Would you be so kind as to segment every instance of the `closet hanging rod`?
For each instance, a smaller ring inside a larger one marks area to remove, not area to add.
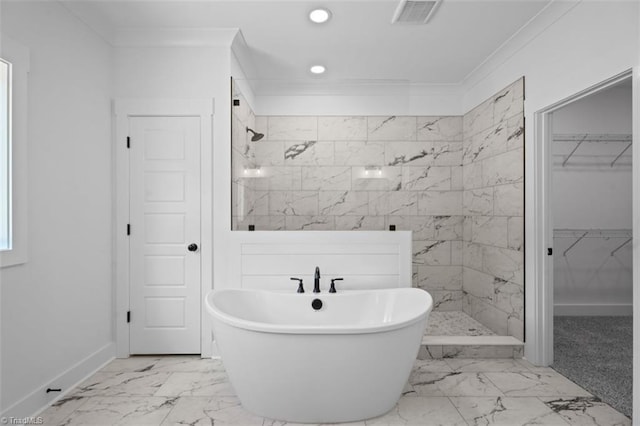
[[[632,142],[629,142],[629,143],[623,151],[611,162],[610,166],[613,167],[617,160],[632,146]]]
[[[564,251],[563,256],[567,257],[566,256],[567,252],[568,252],[580,241],[589,233],[589,231],[585,231],[583,235],[580,237]]]
[[[619,250],[631,241],[632,241],[633,238],[628,238],[625,242],[612,251],[610,255],[612,256]]]

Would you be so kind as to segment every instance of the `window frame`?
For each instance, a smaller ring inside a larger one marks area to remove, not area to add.
[[[28,82],[30,63],[30,53],[28,48],[22,44],[3,34],[0,46],[0,58],[11,64],[11,102],[10,123],[11,134],[10,151],[10,187],[9,191],[11,198],[10,227],[11,248],[0,250],[0,268],[4,268],[23,264],[28,261],[28,241],[27,226],[28,214],[27,203],[28,199],[27,186],[27,158]]]
[[[6,67],[6,80],[0,81],[0,85],[6,86],[6,103],[4,98],[0,99],[3,105],[0,105],[0,112],[6,108],[6,112],[0,118],[2,122],[6,119],[6,134],[0,135],[0,164],[7,167],[0,177],[0,185],[2,197],[0,200],[0,252],[10,251],[13,249],[12,232],[12,156],[12,69],[12,63],[0,57],[0,66]]]

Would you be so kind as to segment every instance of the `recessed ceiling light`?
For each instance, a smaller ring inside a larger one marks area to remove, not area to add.
[[[330,19],[331,15],[330,11],[327,9],[321,8],[320,8],[312,10],[309,14],[309,19],[313,22],[318,24],[327,22]]]
[[[315,66],[311,66],[310,71],[311,73],[316,74],[323,74],[326,70],[326,68],[322,65],[313,65]]]

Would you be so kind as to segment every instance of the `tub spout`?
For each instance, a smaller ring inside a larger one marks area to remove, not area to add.
[[[316,267],[315,269],[314,282],[314,287],[313,292],[316,293],[320,293],[320,272],[319,267]]]

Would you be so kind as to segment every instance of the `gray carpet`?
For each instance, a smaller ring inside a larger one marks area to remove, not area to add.
[[[551,367],[630,418],[632,411],[632,358],[633,350],[632,317],[583,317],[555,316],[554,321],[554,363]]]

